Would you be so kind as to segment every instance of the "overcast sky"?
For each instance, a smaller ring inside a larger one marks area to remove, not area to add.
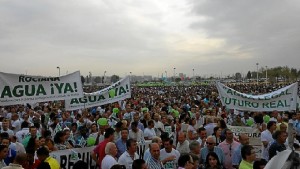
[[[300,37],[300,0],[227,0],[91,0],[64,0],[60,1],[48,0],[5,0],[0,2],[0,71],[21,74],[56,76],[58,72],[57,66],[59,66],[62,75],[79,70],[85,77],[90,71],[94,75],[102,75],[105,70],[107,75],[117,74],[123,76],[130,73],[137,75],[151,75],[158,76],[167,71],[168,76],[172,76],[174,66],[177,73],[184,73],[191,77],[194,68],[195,75],[205,76],[218,75],[226,75],[241,72],[246,74],[248,70],[255,71],[257,61],[261,67],[287,66],[299,69]]]

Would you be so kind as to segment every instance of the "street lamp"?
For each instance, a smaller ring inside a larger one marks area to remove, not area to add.
[[[256,63],[257,69],[257,86],[258,84],[258,67],[259,63]]]
[[[267,74],[268,67],[266,65],[266,82],[265,80],[267,86],[268,81],[267,77],[268,79]]]
[[[105,75],[107,71],[104,71],[103,82],[104,84],[105,80]]]
[[[173,70],[174,68],[174,83],[175,81],[175,72],[176,68],[174,66]]]
[[[60,67],[58,65],[57,68],[59,72],[58,71],[59,78],[60,76]]]

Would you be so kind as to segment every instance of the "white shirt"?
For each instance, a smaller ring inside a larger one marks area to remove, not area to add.
[[[148,137],[148,140],[150,140],[154,137],[156,136],[155,130],[152,128],[151,129],[147,127],[144,131],[144,137]]]
[[[110,169],[113,165],[118,164],[115,158],[110,155],[106,155],[102,161],[101,165],[102,169]]]
[[[139,159],[139,155],[136,153],[134,154],[134,158],[133,158],[129,155],[128,151],[126,151],[119,157],[118,164],[123,165],[125,165],[126,169],[132,169],[132,164],[134,160]]]
[[[20,120],[17,120],[12,122],[12,127],[14,127],[13,131],[15,132],[13,133],[17,133],[20,129],[21,131],[21,125]]]
[[[180,155],[179,151],[172,148],[172,151],[170,153],[166,152],[165,148],[161,150],[160,151],[160,159],[161,161],[169,157],[174,155],[175,157],[176,155],[176,159],[172,161],[167,162],[164,164],[164,168],[166,169],[170,169],[177,168],[178,158],[179,160]]]
[[[183,153],[189,153],[190,151],[189,147],[189,143],[188,140],[185,140],[181,145],[179,141],[177,144],[177,145],[176,149],[182,154]]]
[[[20,143],[24,142],[23,141],[29,133],[29,128],[23,128],[23,129],[19,131],[16,133],[17,141]]]
[[[136,133],[131,130],[129,130],[129,138],[136,140],[138,142],[142,140],[143,138],[144,140],[143,135],[143,134],[142,130],[138,129],[138,133],[137,131]]]
[[[5,129],[4,131],[2,128],[1,133],[5,132],[9,134],[10,137],[14,135],[14,132],[13,131],[9,129],[5,131]]]
[[[161,121],[157,121],[157,123],[154,119],[154,127],[156,132],[156,136],[160,137],[161,133],[162,132],[158,129],[160,128],[163,132],[164,130],[164,126],[162,122]]]
[[[268,142],[268,146],[265,148],[262,144],[262,158],[268,161],[269,159],[269,148],[272,143],[275,140],[272,137],[272,133],[268,130],[266,130],[262,132],[261,135],[261,141],[266,141]]]

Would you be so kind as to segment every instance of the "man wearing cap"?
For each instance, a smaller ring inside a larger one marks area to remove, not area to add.
[[[91,153],[92,159],[99,165],[99,169],[101,169],[101,164],[103,159],[105,155],[105,148],[107,143],[109,142],[113,142],[114,140],[114,132],[115,132],[113,128],[107,128],[104,135],[105,139],[97,145],[93,151]],[[100,159],[97,159],[96,155],[98,155],[98,158]]]

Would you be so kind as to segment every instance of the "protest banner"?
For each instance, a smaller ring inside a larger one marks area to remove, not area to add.
[[[273,110],[282,111],[292,111],[296,110],[297,100],[298,84],[297,82],[285,87],[273,92],[261,95],[252,95],[239,92],[233,89],[228,87],[223,84],[218,82],[216,85],[219,93],[219,95],[221,98],[222,105],[227,107],[231,109],[234,109],[248,111],[275,111]]]
[[[261,138],[261,132],[256,128],[251,127],[237,126],[233,126],[227,125],[228,129],[229,129],[233,132],[234,136],[234,137],[238,138],[239,134],[244,133],[248,135],[250,143],[249,144],[253,146],[256,153],[256,157],[259,158],[261,157],[261,145],[262,147]]]
[[[88,164],[88,168],[95,168],[96,164],[93,160],[91,156],[91,151],[96,147],[94,146],[92,147],[76,148],[64,150],[60,150],[56,151],[50,153],[50,156],[54,158],[59,162],[61,169],[72,169],[74,164],[79,160],[77,159],[79,159],[87,163]]]
[[[120,101],[131,97],[131,91],[129,78],[128,76],[123,79],[106,88],[96,92],[92,93],[85,93],[85,96],[81,98],[76,98],[76,97],[65,101],[65,106],[66,110],[75,110],[84,108],[88,108],[102,105]]]
[[[30,76],[26,75],[12,74],[0,72],[0,106],[21,104],[28,103],[44,102],[49,101],[69,99],[76,97],[82,97],[83,95],[82,84],[79,71],[63,76],[59,77],[52,77]]]

